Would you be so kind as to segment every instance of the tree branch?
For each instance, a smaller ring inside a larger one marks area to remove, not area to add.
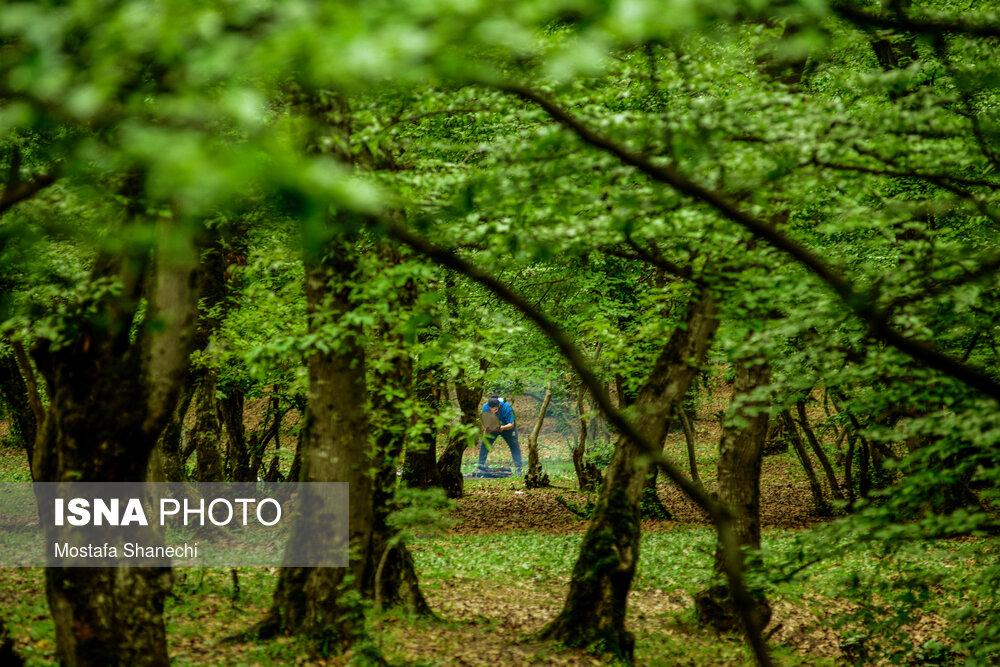
[[[58,177],[56,168],[48,172],[39,176],[28,182],[19,182],[8,185],[0,197],[0,215],[3,215],[9,209],[18,203],[30,198],[43,189],[54,183]]]
[[[690,268],[672,262],[661,256],[655,256],[637,244],[630,238],[627,243],[637,252],[633,254],[614,248],[605,248],[600,251],[606,254],[624,259],[642,262],[646,263],[665,273],[669,274],[681,279],[689,281],[696,285],[702,286],[704,281],[694,275]]]
[[[1000,267],[1000,255],[996,255],[988,259],[984,259],[975,269],[936,283],[920,293],[911,296],[894,299],[883,311],[888,314],[894,312],[903,306],[925,300],[938,295],[950,289],[977,281],[988,276],[993,276]]]
[[[978,37],[1000,37],[1000,23],[989,22],[996,19],[996,15],[980,15],[979,21],[957,18],[945,15],[912,16],[901,12],[889,16],[862,10],[846,2],[834,2],[831,6],[836,13],[853,23],[863,26],[888,29],[904,30],[912,33],[933,34],[952,33]]]
[[[836,170],[856,172],[889,177],[911,178],[923,180],[954,192],[949,185],[956,184],[974,187],[978,186],[996,189],[1000,188],[1000,183],[979,179],[973,179],[947,174],[936,174],[905,170],[883,169],[858,165],[838,164],[814,159],[810,162],[817,166]],[[960,191],[964,195],[966,191]]]
[[[540,106],[555,120],[574,132],[581,140],[615,156],[623,163],[634,167],[653,179],[707,204],[729,219],[793,258],[816,275],[835,291],[850,309],[868,325],[870,334],[931,367],[952,377],[1000,403],[1000,384],[981,370],[944,354],[930,343],[907,337],[889,325],[882,313],[877,310],[871,297],[857,291],[844,276],[801,243],[785,235],[770,222],[756,217],[742,210],[722,193],[707,188],[693,181],[672,166],[655,164],[646,157],[632,152],[610,139],[592,130],[571,114],[546,96],[524,87],[510,85],[506,90]]]

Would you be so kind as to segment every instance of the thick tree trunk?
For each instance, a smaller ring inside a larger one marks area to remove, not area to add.
[[[103,257],[94,264],[93,279],[119,276],[121,292],[107,293],[97,304],[86,304],[73,314],[75,338],[57,348],[42,339],[32,353],[44,380],[49,401],[36,443],[34,470],[38,481],[137,482],[144,481],[151,453],[176,404],[187,369],[193,333],[197,299],[194,276],[198,256],[192,244],[183,247],[184,233],[171,239],[169,252],[158,252],[155,266],[144,280],[143,257],[122,258],[118,264]],[[83,568],[51,567],[46,569],[46,592],[55,625],[58,660],[67,667],[169,665],[162,611],[171,586],[170,568]],[[144,294],[149,299],[144,323],[156,323],[133,332],[136,311]],[[166,248],[166,237],[177,232],[160,222],[160,248]]]
[[[308,413],[302,445],[300,482],[348,482],[350,486],[350,541],[352,552],[349,566],[341,568],[283,568],[275,592],[270,615],[257,627],[262,636],[282,632],[310,635],[325,646],[345,650],[363,634],[363,614],[358,602],[368,563],[367,554],[372,535],[373,517],[372,462],[364,345],[357,325],[344,325],[343,316],[352,309],[350,282],[355,279],[356,265],[352,244],[345,238],[327,248],[321,258],[310,257],[307,263],[306,294],[310,333],[322,332],[331,321],[337,323],[342,332],[335,341],[328,341],[327,352],[313,351],[307,356],[309,382]],[[298,521],[294,530],[324,535],[326,521],[321,512]]]
[[[831,509],[824,497],[822,488],[817,478],[810,458],[802,442],[793,418],[788,410],[784,410],[780,416],[784,423],[787,436],[791,442],[805,471],[812,495],[814,504],[813,511],[817,516],[827,516],[831,513]]]
[[[547,474],[543,474],[541,469],[538,452],[538,439],[552,395],[552,380],[546,382],[545,391],[536,420],[528,441],[528,471],[525,477],[525,484],[527,488],[540,488],[549,486],[549,479]]]
[[[362,591],[366,599],[377,601],[380,606],[401,606],[414,613],[429,614],[430,609],[420,589],[412,556],[405,543],[393,544],[396,533],[388,524],[388,515],[399,506],[396,502],[397,474],[410,421],[394,396],[408,396],[412,393],[413,377],[413,360],[398,328],[388,323],[381,342],[383,347],[380,371],[373,375],[377,389],[370,395],[373,427],[375,434],[375,470],[373,492],[373,524]],[[416,282],[410,278],[396,291],[393,311],[404,312],[413,307],[417,296]],[[402,263],[403,256],[398,246],[385,241],[378,250],[384,267],[396,267]]]
[[[573,572],[568,597],[561,612],[540,634],[572,646],[599,646],[605,651],[631,659],[634,645],[633,635],[625,630],[627,599],[639,554],[639,499],[648,466],[637,444],[619,437],[614,455],[606,472],[595,514],[589,525]],[[717,326],[716,308],[709,298],[702,296],[692,307],[685,323],[676,328],[658,358],[636,402],[634,423],[638,431],[654,442],[663,442],[668,417],[682,399],[703,359],[710,340]]]
[[[382,423],[376,439],[376,470],[373,489],[373,524],[370,544],[366,555],[367,561],[362,591],[366,599],[375,600],[383,607],[400,606],[413,613],[430,614],[430,609],[420,588],[413,558],[405,543],[392,544],[395,532],[388,524],[387,520],[390,513],[398,507],[395,499],[397,480],[397,465],[400,459],[407,425],[404,418],[395,429],[390,429],[388,424]]]
[[[461,470],[462,459],[467,445],[466,436],[459,434],[450,438],[437,463],[441,484],[449,498],[456,499],[464,495],[464,477]],[[480,400],[485,392],[481,381],[475,385],[469,385],[464,371],[453,381],[460,410],[460,419],[462,424],[476,429],[481,432],[480,421]],[[488,364],[482,359],[479,366],[484,371]]]
[[[409,487],[423,489],[442,486],[437,463],[437,432],[434,428],[426,427],[419,436],[407,443],[403,479]],[[438,369],[432,368],[424,371],[415,383],[415,395],[421,414],[429,416],[440,412],[443,401],[442,392],[443,387],[440,382]]]
[[[731,407],[735,417],[745,425],[724,427],[720,442],[720,454],[718,462],[718,500],[732,510],[733,528],[740,546],[754,550],[760,549],[760,479],[764,446],[768,431],[768,404],[760,399],[748,400],[749,396],[770,382],[770,366],[766,362],[750,366],[746,360],[740,360],[737,364]],[[735,614],[728,586],[724,584],[710,587],[695,596],[695,605],[701,622],[723,631],[736,631],[742,626],[742,620]],[[759,627],[765,628],[771,617],[770,605],[762,595],[758,595],[755,611],[758,617]],[[717,543],[715,558],[715,572],[721,576],[724,571],[724,555],[722,545]]]

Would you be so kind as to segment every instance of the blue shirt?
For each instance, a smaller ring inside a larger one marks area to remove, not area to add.
[[[501,398],[499,408],[497,415],[500,421],[501,425],[505,425],[514,422],[515,420],[513,409],[511,404],[504,399]],[[483,406],[482,411],[486,412],[490,410],[488,402]]]

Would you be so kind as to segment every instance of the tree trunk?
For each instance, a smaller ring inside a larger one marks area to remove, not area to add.
[[[806,474],[810,487],[814,503],[813,512],[819,516],[827,516],[832,512],[824,497],[822,488],[815,474],[811,460],[805,449],[793,419],[789,411],[785,410],[781,415],[787,434],[796,452]]]
[[[205,373],[200,386],[196,391],[195,410],[195,422],[190,436],[193,442],[197,458],[196,465],[196,479],[200,482],[220,482],[225,481],[221,451],[219,445],[221,438],[221,428],[218,416],[218,403],[216,397],[216,375],[213,370]]]
[[[186,380],[177,403],[166,426],[163,431],[152,454],[148,479],[153,482],[184,482],[187,478],[184,469],[181,452],[181,443],[183,432],[184,421],[194,394],[194,387]]]
[[[29,389],[18,363],[13,354],[0,358],[0,396],[10,409],[14,433],[24,447],[29,467],[32,468],[34,447],[38,426],[38,422],[29,397]],[[29,365],[25,372],[34,373],[33,369]],[[40,402],[36,409],[41,411]]]
[[[651,466],[647,473],[640,500],[640,519],[673,520],[674,517],[667,507],[662,503],[657,490],[658,482],[659,466]]]
[[[467,445],[466,435],[458,434],[450,438],[437,463],[441,484],[450,499],[462,498],[464,492],[464,477],[461,470],[462,459]],[[460,420],[463,425],[474,428],[481,432],[480,419],[480,400],[485,390],[481,381],[473,386],[469,386],[466,374],[462,371],[453,381],[460,410]],[[480,367],[484,372],[488,364],[485,360],[480,360]]]
[[[859,486],[859,493],[862,498],[869,499],[871,484],[871,474],[869,462],[870,452],[869,442],[866,439],[859,435],[862,445],[859,450],[859,465],[860,469]]]
[[[413,381],[413,359],[397,326],[387,324],[381,341],[382,357],[379,371],[373,375],[378,390],[372,391],[370,397],[375,439],[375,471],[373,493],[373,525],[362,591],[366,599],[377,601],[382,606],[402,606],[412,613],[430,614],[430,609],[420,589],[412,556],[405,543],[393,544],[396,533],[388,524],[388,516],[396,508],[397,470],[403,452],[410,421],[393,396],[411,396]],[[396,291],[393,311],[405,312],[412,308],[417,298],[416,282],[411,277]],[[403,257],[399,247],[387,241],[378,248],[383,267],[396,267],[402,263]]]
[[[732,510],[733,527],[740,546],[753,550],[760,549],[760,478],[764,447],[768,430],[767,401],[749,399],[753,394],[769,384],[771,368],[767,362],[751,365],[744,358],[737,362],[731,407],[734,417],[745,425],[725,427],[720,440],[720,454],[718,462],[718,500]],[[742,625],[740,617],[735,614],[728,585],[723,584],[710,587],[695,596],[695,604],[700,621],[722,631],[737,631]],[[771,617],[771,608],[764,595],[757,595],[755,612],[758,617],[759,627],[765,628]],[[721,576],[724,571],[724,552],[721,544],[717,543],[715,558],[715,572]]]
[[[322,645],[345,651],[363,633],[363,612],[358,603],[368,561],[366,557],[372,535],[373,517],[372,461],[364,346],[359,325],[345,323],[344,315],[352,310],[350,282],[356,278],[356,260],[351,242],[343,238],[324,249],[321,257],[307,256],[306,290],[307,312],[310,333],[318,334],[335,322],[340,332],[336,340],[327,341],[326,352],[314,350],[307,355],[308,377],[308,413],[302,445],[300,482],[347,482],[351,485],[349,515],[351,554],[349,566],[341,568],[323,567],[317,568],[287,567],[282,569],[269,615],[257,628],[265,637],[280,632],[310,635]],[[323,535],[327,521],[320,511],[295,523],[295,530]]]
[[[787,452],[789,447],[789,439],[785,431],[784,422],[781,418],[770,421],[769,430],[765,440],[764,452],[764,456],[771,456]]]
[[[159,246],[154,266],[144,270],[145,251],[116,260],[97,258],[91,279],[104,280],[117,276],[121,289],[71,310],[73,338],[56,348],[42,338],[32,352],[50,398],[36,442],[34,469],[37,481],[137,482],[144,481],[151,453],[176,404],[188,366],[197,302],[194,277],[198,256],[189,236],[162,220],[158,222]],[[52,567],[46,569],[46,593],[55,625],[58,661],[67,667],[169,665],[163,614],[164,600],[172,587],[170,568],[86,568]],[[144,322],[134,333],[135,315],[144,296],[147,300]]]
[[[811,428],[806,413],[804,400],[797,401],[797,410],[800,423],[812,450],[817,457],[826,475],[833,497],[838,500],[843,500],[843,496],[834,470],[826,454],[822,448]]]
[[[658,494],[658,484],[659,466],[652,466],[647,473],[640,500],[640,519],[673,520],[674,516],[662,502]],[[622,409],[634,403],[636,396],[628,396],[623,393],[625,404],[621,405]],[[669,433],[671,420],[668,418],[665,433]],[[616,390],[620,387],[619,380],[620,376],[616,376]]]
[[[433,420],[427,418],[427,425],[418,437],[407,442],[403,478],[409,487],[423,489],[442,486],[438,470],[436,449],[438,433],[431,425]],[[426,369],[415,383],[415,396],[420,408],[418,414],[430,417],[440,412],[442,401],[441,391],[443,387],[440,382],[438,368]]]
[[[581,382],[577,395],[577,407],[579,427],[579,432],[577,443],[572,452],[572,458],[580,490],[588,492],[595,490],[600,483],[601,474],[594,464],[585,461],[586,446],[588,434],[588,427],[587,420],[583,417],[586,413],[585,402],[586,388]]]
[[[703,486],[698,470],[695,450],[696,442],[696,438],[692,423],[683,409],[678,412],[686,442],[690,472],[692,479],[696,484]]]
[[[280,446],[280,430],[285,412],[281,408],[279,396],[274,392],[276,388],[272,387],[272,393],[268,400],[268,407],[263,425],[260,432],[251,435],[249,451],[250,455],[250,480],[258,480],[263,463],[267,447],[273,439],[277,450]]]
[[[853,430],[848,437],[847,451],[845,457],[845,485],[850,507],[852,508],[855,500],[855,496],[853,474],[853,462],[856,444],[859,437]],[[843,432],[846,433],[849,427],[845,424]]]
[[[917,57],[915,41],[912,35],[897,36],[893,39],[887,36],[882,36],[871,41],[873,51],[879,63],[885,71],[904,69],[910,65]],[[909,8],[911,0],[882,0],[882,9],[884,14],[891,17]],[[891,93],[890,97],[894,99],[899,96],[899,93]]]
[[[544,394],[535,424],[529,437],[528,446],[528,471],[524,481],[527,488],[542,488],[550,485],[548,475],[542,473],[538,452],[538,439],[552,395],[552,382],[550,379],[546,384]]]
[[[227,436],[227,453],[226,457],[227,469],[233,482],[253,482],[257,480],[251,478],[251,465],[250,452],[247,444],[244,421],[245,393],[242,389],[231,385],[227,390],[227,395],[218,402],[220,415],[224,424]]]
[[[620,437],[617,442],[615,453],[607,469],[594,516],[589,525],[573,572],[568,597],[560,614],[540,632],[541,636],[558,640],[569,646],[599,646],[605,651],[631,659],[634,643],[633,635],[625,629],[627,599],[639,554],[639,499],[648,466],[637,444]],[[634,423],[638,431],[654,442],[663,442],[669,415],[681,401],[701,363],[717,325],[716,308],[709,298],[703,296],[692,306],[685,323],[676,328],[658,358],[636,402]]]

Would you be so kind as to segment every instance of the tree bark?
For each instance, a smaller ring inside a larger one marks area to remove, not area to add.
[[[210,371],[204,374],[201,384],[196,391],[195,410],[195,422],[190,436],[194,444],[196,456],[196,479],[200,482],[221,482],[225,480],[221,451],[219,446],[222,431],[218,416],[218,403],[216,397],[216,372]]]
[[[29,390],[18,364],[13,355],[0,358],[0,396],[6,403],[10,410],[15,434],[24,448],[28,463],[31,469],[33,461],[34,445],[38,428],[38,421],[29,396]],[[38,411],[40,415],[42,409],[39,402]],[[34,373],[29,364],[27,371]]]
[[[548,475],[542,473],[538,452],[538,439],[552,395],[552,380],[546,382],[545,391],[534,426],[528,440],[528,471],[524,481],[527,488],[542,488],[550,485]]]
[[[817,516],[828,516],[831,511],[829,506],[823,495],[822,488],[815,474],[811,460],[804,447],[793,418],[788,410],[784,410],[781,415],[787,434],[796,452],[806,474],[809,483],[814,505],[813,510]]]
[[[226,389],[227,395],[218,401],[219,409],[227,436],[226,470],[234,482],[252,482],[257,480],[250,478],[251,465],[250,452],[247,443],[243,418],[245,403],[245,392],[240,387],[231,386]]]
[[[627,599],[639,555],[639,500],[648,465],[638,444],[621,436],[617,441],[615,453],[607,469],[594,517],[589,524],[573,573],[568,596],[560,614],[540,632],[541,636],[558,640],[570,646],[601,646],[604,651],[631,659],[635,639],[625,628]],[[654,442],[663,442],[668,416],[682,399],[701,363],[717,325],[715,304],[703,294],[692,306],[684,324],[676,328],[656,361],[635,405],[634,430]]]
[[[321,257],[307,256],[306,289],[307,311],[310,333],[320,333],[328,322],[335,322],[343,332],[324,351],[313,350],[307,355],[308,377],[308,413],[302,445],[300,482],[348,482],[350,486],[350,506],[349,510],[351,557],[348,568],[283,567],[276,589],[270,613],[257,628],[261,635],[268,636],[281,632],[308,635],[325,646],[344,651],[363,634],[363,612],[358,603],[368,561],[366,557],[372,536],[373,514],[372,462],[364,346],[359,325],[345,323],[344,317],[352,308],[350,283],[355,277],[357,266],[352,243],[347,238],[339,238],[327,246]],[[326,521],[321,512],[295,523],[295,530],[323,535]]]
[[[653,466],[648,470],[640,500],[640,519],[667,520],[673,520],[674,516],[663,503],[658,494],[659,466]],[[665,433],[669,433],[672,419],[668,419]],[[636,397],[632,397],[633,402]]]
[[[843,495],[834,470],[825,452],[822,448],[811,428],[806,413],[804,400],[797,401],[797,410],[800,423],[812,450],[817,457],[824,471],[831,489],[832,496],[838,500],[843,500]]]
[[[180,393],[180,396],[168,422],[162,433],[152,454],[148,479],[153,482],[182,482],[187,480],[182,459],[181,444],[184,422],[194,394],[194,388],[190,383],[190,374],[189,374]]]
[[[155,265],[145,270],[146,253],[115,259],[99,256],[91,273],[94,280],[117,276],[122,289],[114,294],[106,292],[95,302],[82,303],[73,313],[75,336],[66,344],[54,346],[42,338],[32,352],[45,384],[49,401],[36,443],[34,470],[38,481],[144,481],[150,455],[174,408],[187,369],[197,304],[194,275],[198,257],[191,238],[161,219]],[[69,667],[169,665],[163,615],[164,602],[172,584],[170,568],[83,568],[51,567],[46,569],[46,593],[55,625],[58,660]],[[143,323],[133,337],[135,317],[143,296],[149,301]]]
[[[698,470],[695,450],[696,442],[696,438],[692,423],[683,409],[678,412],[684,434],[686,443],[690,473],[693,481],[697,484],[703,486]]]
[[[456,499],[464,495],[464,477],[461,470],[462,459],[467,445],[467,440],[465,434],[458,434],[450,438],[437,463],[441,484],[449,498]],[[480,401],[485,390],[481,380],[475,385],[469,385],[467,375],[463,371],[453,380],[460,411],[461,424],[481,432],[480,419]],[[479,364],[483,373],[489,364],[484,358]]]
[[[403,479],[409,487],[424,489],[442,486],[437,463],[437,430],[427,425],[422,431],[420,435],[407,443],[404,465]],[[425,370],[416,381],[414,393],[420,409],[418,414],[429,415],[439,413],[443,402],[441,394],[443,387],[440,381],[438,368],[431,368]]]
[[[640,515],[642,519],[669,520],[673,520],[675,517],[663,503],[658,494],[658,482],[659,468],[656,466],[652,466],[647,473],[640,500]]]
[[[413,385],[413,359],[397,326],[387,322],[381,342],[383,347],[380,371],[374,374],[376,389],[371,392],[371,408],[375,439],[375,471],[373,491],[373,524],[371,541],[368,549],[363,592],[366,599],[373,600],[382,606],[402,606],[412,613],[430,614],[430,609],[420,589],[413,559],[405,543],[393,544],[396,533],[388,524],[388,516],[396,507],[397,472],[410,422],[395,397],[412,395]],[[395,312],[405,312],[412,308],[417,299],[417,284],[411,277],[396,292]],[[382,267],[396,267],[404,261],[401,249],[396,244],[385,241],[378,249]]]
[[[720,454],[718,462],[718,500],[732,510],[733,527],[740,547],[754,550],[760,549],[760,478],[764,447],[768,430],[768,405],[765,400],[748,398],[769,384],[771,368],[767,362],[751,365],[743,358],[737,362],[731,409],[741,426],[725,426],[720,441]],[[728,585],[723,584],[709,587],[695,596],[695,604],[700,621],[722,631],[739,630],[741,620],[734,612]],[[765,627],[771,618],[771,608],[765,597],[758,593],[756,610],[760,627]],[[715,558],[715,571],[720,576],[724,571],[724,556],[722,544],[717,543]]]
[[[277,389],[272,386],[272,392],[268,400],[268,406],[264,422],[260,432],[251,435],[249,448],[250,458],[250,480],[258,480],[263,463],[267,447],[273,439],[276,451],[280,446],[280,429],[286,410],[282,410],[278,394],[273,392]]]
[[[579,429],[577,443],[572,452],[572,459],[577,477],[580,490],[588,492],[595,490],[600,483],[601,475],[594,463],[585,462],[585,457],[588,432],[587,420],[583,417],[586,413],[585,401],[586,387],[581,382],[577,395],[577,406]]]
[[[858,434],[852,431],[848,437],[847,451],[845,457],[845,485],[850,507],[853,507],[855,496],[853,474],[853,462],[856,444],[858,439]],[[847,432],[849,427],[845,424],[843,432]]]

